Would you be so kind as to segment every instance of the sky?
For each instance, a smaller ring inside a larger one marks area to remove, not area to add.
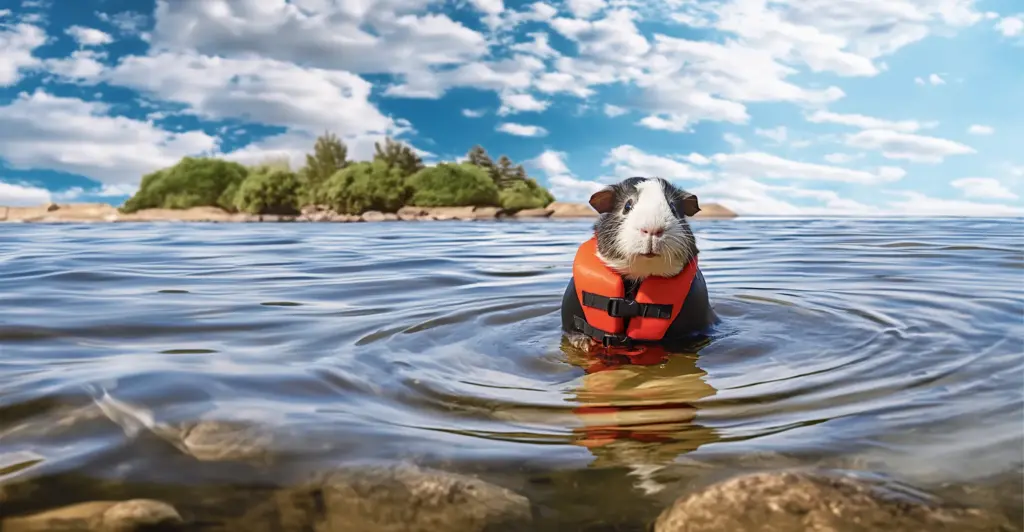
[[[473,145],[480,144],[495,158],[506,153],[563,201],[583,201],[603,185],[631,176],[660,176],[697,195],[702,203],[718,202],[743,215],[833,215],[1024,216],[1024,1],[1011,0],[575,0],[508,2],[501,0],[0,0],[0,205],[35,205],[50,201],[120,203],[136,191],[142,176],[188,156],[216,156],[249,164],[286,156],[299,166],[318,135],[330,130],[344,140],[353,159],[371,158],[374,142],[389,136],[411,145],[430,163],[461,160]]]

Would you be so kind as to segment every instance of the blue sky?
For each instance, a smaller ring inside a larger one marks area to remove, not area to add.
[[[387,134],[413,145],[430,162],[460,159],[474,143],[522,163],[561,200],[582,201],[603,184],[633,175],[658,175],[746,215],[1024,215],[1024,111],[1024,5],[1017,0],[562,0],[555,2],[392,0],[77,0],[9,0],[0,7],[0,205],[36,204],[51,200],[121,202],[134,192],[142,175],[190,155],[214,155],[248,163],[285,156],[300,164],[318,134],[329,129],[345,139],[354,158],[368,158],[374,143]]]

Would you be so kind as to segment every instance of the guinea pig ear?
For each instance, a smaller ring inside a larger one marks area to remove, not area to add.
[[[614,209],[615,195],[615,191],[613,187],[606,187],[594,193],[590,198],[589,203],[598,213],[603,214],[609,212]]]
[[[685,216],[691,217],[697,214],[701,209],[699,205],[697,196],[691,193],[684,193],[680,203],[682,206],[682,210]]]

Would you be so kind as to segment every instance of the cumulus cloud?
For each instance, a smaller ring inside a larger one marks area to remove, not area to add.
[[[72,25],[65,32],[75,39],[80,46],[100,46],[112,43],[114,41],[113,37],[109,34],[100,30],[77,25]]]
[[[632,145],[620,145],[610,150],[601,165],[612,167],[612,176],[605,180],[614,181],[634,176],[649,177],[661,177],[670,181],[681,180],[704,180],[710,177],[708,173],[694,168],[679,158],[672,158],[650,154]]]
[[[997,31],[1005,37],[1014,37],[1024,35],[1024,13],[1015,15],[1004,17],[997,22],[995,26]]]
[[[928,78],[916,77],[914,82],[919,85],[944,85],[946,82],[942,77],[937,74],[933,73],[926,77]]]
[[[550,191],[558,198],[563,201],[585,201],[595,192],[605,186],[595,181],[578,179],[570,170],[567,164],[567,153],[551,150],[547,150],[526,162],[525,166],[541,171],[547,178]]]
[[[962,191],[965,197],[972,198],[1003,199],[1017,199],[1020,197],[1013,192],[997,179],[977,177],[955,179],[951,183],[952,186]]]
[[[902,169],[895,167],[881,167],[875,172],[871,172],[826,165],[796,161],[761,152],[745,152],[729,154],[716,154],[710,158],[719,168],[721,173],[726,175],[768,179],[787,179],[840,182],[866,184],[874,184],[899,180],[906,174]]]
[[[187,105],[190,112],[207,119],[241,118],[260,123],[317,132],[329,129],[342,135],[365,134],[383,135],[397,127],[393,120],[383,115],[369,100],[373,84],[352,73],[309,68],[265,58],[234,59],[181,53],[165,52],[149,56],[130,56],[91,80],[132,88],[164,101]]]
[[[27,206],[35,206],[47,203],[51,201],[51,193],[46,189],[30,185],[18,184],[0,180],[0,205],[16,207]]]
[[[30,94],[22,93],[8,105],[0,106],[0,156],[14,169],[46,168],[85,176],[100,182],[112,184],[137,183],[141,176],[158,168],[172,165],[184,156],[215,152],[217,139],[199,130],[177,133],[160,129],[151,123],[118,116],[111,116],[109,106],[99,102],[88,102],[80,99],[55,96],[41,90]]]
[[[525,112],[541,112],[547,109],[551,102],[539,100],[531,94],[525,93],[511,93],[507,92],[500,95],[501,105],[498,111],[498,116],[505,116]]]
[[[294,2],[251,0],[236,1],[216,0],[189,2],[158,0],[152,41],[157,50],[194,51],[204,54],[244,58],[254,55],[279,61],[364,74],[419,72],[425,67],[463,64],[481,59],[488,51],[486,37],[442,14],[427,12],[428,0],[374,0],[362,2],[328,2],[316,1]],[[500,2],[484,4],[498,6]]]
[[[532,125],[528,125],[506,122],[498,125],[496,129],[497,131],[516,136],[529,137],[538,137],[545,136],[549,133],[546,129],[540,126]]]
[[[460,112],[462,112],[463,116],[470,118],[479,118],[485,115],[487,111],[480,109],[464,109]]]
[[[966,145],[950,140],[889,130],[875,129],[869,129],[847,136],[846,144],[855,148],[878,151],[885,157],[890,159],[932,164],[942,163],[947,156],[971,154],[975,153],[974,149]]]
[[[980,125],[976,124],[969,126],[968,130],[967,130],[969,134],[976,135],[990,135],[994,133],[994,128],[990,126],[984,125]]]
[[[40,60],[33,55],[34,51],[46,43],[46,34],[40,27],[30,24],[20,23],[15,25],[0,27],[0,87],[11,87],[19,82],[25,70],[40,64]]]

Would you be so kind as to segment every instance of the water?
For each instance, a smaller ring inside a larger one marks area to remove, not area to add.
[[[227,519],[246,504],[247,483],[288,480],[309,471],[369,460],[405,460],[478,475],[528,496],[542,518],[541,527],[612,526],[638,531],[683,490],[731,472],[794,466],[838,467],[879,472],[961,501],[993,507],[1021,523],[1024,365],[1024,236],[1021,220],[739,220],[694,222],[711,299],[724,323],[713,339],[694,353],[678,353],[660,365],[589,368],[594,360],[561,345],[558,310],[576,246],[589,234],[589,222],[322,224],[196,224],[0,225],[0,485],[36,485],[32,496],[7,500],[5,512],[20,513],[84,500],[156,496],[200,517]],[[181,444],[182,428],[199,420],[228,420],[257,427],[246,444],[257,450],[239,460],[198,460]]]

